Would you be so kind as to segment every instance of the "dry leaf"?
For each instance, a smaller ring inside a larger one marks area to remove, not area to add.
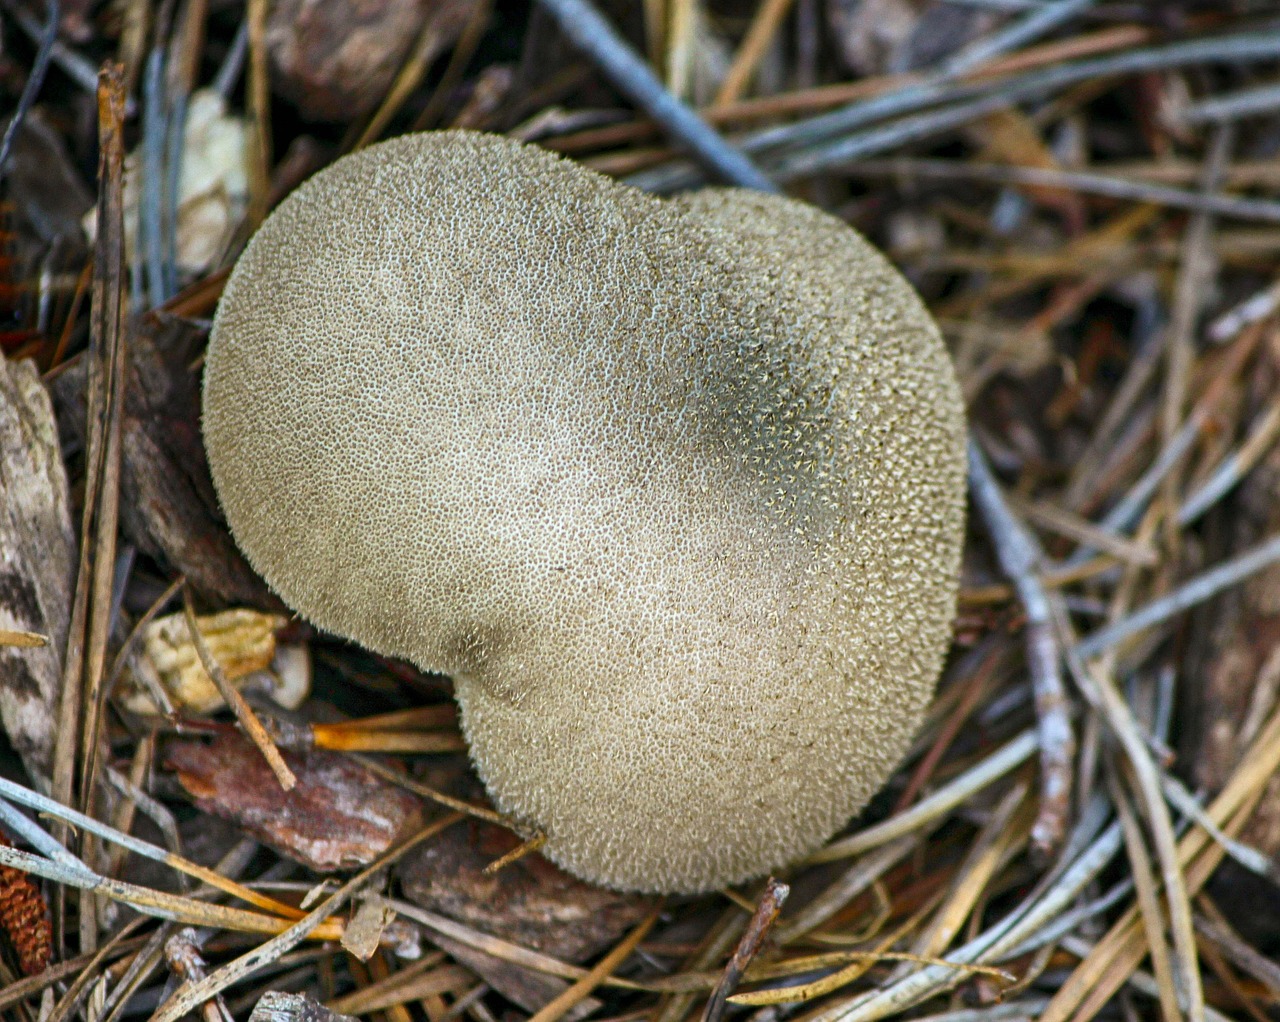
[[[341,941],[342,947],[362,962],[368,960],[379,947],[384,932],[396,917],[396,913],[381,896],[371,895],[362,899],[356,912],[344,929]]]

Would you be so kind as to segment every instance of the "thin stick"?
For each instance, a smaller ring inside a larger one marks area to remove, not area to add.
[[[1254,426],[1245,442],[1234,452],[1225,458],[1198,490],[1189,496],[1179,509],[1176,518],[1178,525],[1185,527],[1201,517],[1241,480],[1261,460],[1280,435],[1280,402],[1273,400],[1259,422]]]
[[[1028,730],[1023,732],[961,775],[908,810],[846,838],[835,841],[809,856],[805,861],[809,863],[821,863],[848,857],[879,846],[913,831],[936,819],[1024,762],[1037,750],[1039,742],[1035,731]]]
[[[724,107],[736,101],[746,89],[770,43],[776,35],[781,24],[792,5],[793,0],[763,0],[757,11],[726,75],[712,103],[712,107]]]
[[[1209,599],[1228,588],[1280,561],[1280,534],[1261,543],[1240,555],[1198,575],[1163,597],[1148,604],[1124,618],[1093,632],[1077,644],[1072,653],[1084,659],[1092,658],[1146,629],[1163,622]]]
[[[1280,107],[1280,85],[1270,84],[1215,96],[1187,106],[1178,116],[1183,123],[1190,125],[1229,121],[1244,117],[1270,113]]]
[[[483,874],[487,876],[491,876],[529,854],[533,854],[545,846],[548,839],[546,833],[538,833],[484,867]]]
[[[727,142],[691,109],[671,94],[652,71],[587,0],[541,0],[542,5],[555,17],[561,29],[572,42],[595,61],[615,85],[641,107],[716,176],[736,185],[767,192],[777,192],[779,188],[741,152]]]
[[[995,548],[1002,569],[1013,583],[1026,614],[1025,637],[1027,663],[1035,696],[1040,753],[1040,809],[1032,831],[1032,841],[1041,854],[1047,855],[1056,849],[1065,832],[1070,809],[1076,741],[1070,721],[1070,709],[1060,669],[1060,653],[1056,643],[1047,593],[1035,570],[1042,556],[1031,536],[1025,531],[1006,505],[998,485],[979,446],[971,439],[969,443],[969,488]]]
[[[701,1022],[721,1022],[729,996],[733,993],[749,966],[761,949],[790,892],[789,886],[770,877],[742,936],[704,1010]]]
[[[829,164],[822,169],[839,166],[841,172],[855,176],[912,178],[1070,189],[1107,198],[1126,200],[1267,223],[1280,223],[1280,201],[1238,197],[1220,192],[1202,192],[1103,173],[939,159],[897,158],[872,161],[861,159],[860,153]],[[883,151],[913,139],[905,137],[875,142],[865,152]],[[781,181],[798,175],[782,170],[776,174]]]
[[[237,689],[230,684],[199,629],[191,599],[189,589],[184,589],[184,616],[188,631],[203,667],[214,683],[223,699],[232,710],[242,728],[261,753],[285,791],[293,790],[297,783],[297,778],[288,766],[268,733]]]
[[[60,0],[46,0],[46,21],[39,37],[36,55],[20,96],[0,144],[0,175],[4,171],[18,131],[21,127],[43,84],[57,39],[60,15]]]

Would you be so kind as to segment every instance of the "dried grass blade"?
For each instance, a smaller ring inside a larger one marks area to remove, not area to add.
[[[557,1022],[568,1011],[587,996],[628,957],[657,922],[665,906],[660,903],[633,931],[583,976],[532,1016],[528,1022]]]
[[[950,963],[990,963],[1002,961],[1012,949],[1018,949],[1072,903],[1114,857],[1122,845],[1118,823],[1102,833],[1052,882],[1034,894],[997,924],[949,955]],[[931,965],[884,989],[861,994],[831,1007],[818,1016],[819,1022],[872,1022],[906,1009],[955,985],[961,979],[952,966]]]
[[[1280,401],[1274,401],[1254,427],[1243,444],[1223,461],[1205,483],[1185,500],[1177,515],[1177,524],[1184,527],[1192,523],[1205,513],[1239,482],[1266,454],[1280,435]]]
[[[479,931],[403,900],[387,899],[388,904],[400,914],[461,943],[491,956],[534,971],[577,982],[588,974],[586,969]],[[671,993],[709,992],[720,977],[709,973],[678,973],[673,975],[639,982],[608,975],[601,984],[626,989]]]
[[[737,994],[728,999],[733,1003],[746,1006],[761,1006],[809,1001],[844,986],[860,977],[874,964],[881,961],[896,961],[928,966],[939,966],[971,974],[986,975],[1004,984],[1013,984],[1017,978],[1003,969],[969,963],[961,963],[935,957],[903,952],[874,951],[856,953],[861,961],[820,980],[773,990]]]
[[[749,919],[734,904],[724,911],[704,938],[696,953],[686,960],[678,974],[686,974],[710,969],[734,946]],[[652,1022],[683,1022],[690,1012],[697,998],[697,993],[679,993],[669,995],[660,1002],[658,1008],[650,1015]]]
[[[457,965],[443,965],[426,972],[416,972],[413,976],[403,979],[399,973],[388,978],[399,981],[392,986],[373,984],[325,1005],[331,1010],[341,1014],[367,1014],[390,1009],[437,994],[457,992],[469,988],[476,980],[469,970]]]
[[[1115,993],[1138,966],[1146,952],[1138,930],[1136,910],[1130,909],[1113,926],[1053,996],[1042,1018],[1042,1022],[1088,1022]],[[1244,825],[1261,795],[1265,783],[1280,767],[1280,713],[1276,713],[1242,758],[1238,767],[1208,809],[1209,816],[1229,835],[1234,835]],[[1185,872],[1187,893],[1197,894],[1226,853],[1198,826],[1182,838],[1178,846],[1178,856]]]
[[[438,703],[343,721],[330,723],[317,723],[312,725],[313,733],[318,737],[352,731],[368,732],[377,731],[393,732],[457,726],[458,717],[456,705],[452,703]]]
[[[1166,927],[1150,859],[1137,819],[1126,795],[1115,778],[1110,778],[1112,801],[1119,815],[1138,902],[1139,909],[1157,983],[1161,1008],[1166,1022],[1179,1022],[1183,1016],[1179,1005],[1168,944],[1165,935]]]
[[[203,980],[187,984],[159,1008],[151,1018],[151,1022],[174,1022],[229,987],[275,961],[321,927],[326,919],[349,901],[354,894],[370,880],[413,848],[464,817],[458,813],[453,813],[426,826],[416,835],[387,852],[372,864],[350,879],[303,918],[260,946],[210,973]]]
[[[415,980],[421,975],[443,964],[446,956],[442,951],[436,951],[427,954],[404,968],[364,987],[335,999],[325,1002],[325,1007],[338,1014],[356,1014],[361,1012],[367,1000],[383,997]]]
[[[1136,779],[1136,793],[1139,797],[1141,810],[1151,831],[1164,888],[1178,969],[1186,1011],[1191,1022],[1204,1022],[1204,997],[1201,985],[1187,888],[1170,814],[1161,789],[1160,773],[1130,708],[1116,688],[1108,671],[1089,671],[1076,657],[1069,656],[1073,672],[1085,690],[1091,691],[1099,701],[1109,727],[1118,739]]]
[[[793,3],[793,0],[763,0],[756,12],[745,36],[711,104],[712,108],[722,108],[736,101],[744,92]]]
[[[1016,783],[1003,797],[971,846],[957,874],[949,895],[939,908],[928,926],[916,941],[913,953],[929,959],[942,955],[961,928],[1010,850],[1026,839],[1031,825],[1026,813],[1020,813],[1028,792],[1027,783]]]
[[[11,982],[0,990],[0,1011],[6,1011],[39,993],[46,988],[68,979],[72,979],[86,969],[99,952],[79,955],[49,966],[43,973]],[[136,954],[146,941],[146,937],[135,937],[121,942],[108,952],[107,958],[122,958],[127,955]]]
[[[802,910],[777,929],[776,938],[780,944],[785,945],[795,942],[837,914],[854,898],[869,888],[890,868],[913,851],[922,839],[922,835],[909,834],[873,850],[846,870],[843,874],[809,902]]]
[[[293,921],[200,901],[194,899],[153,890],[95,874],[87,875],[70,870],[50,860],[16,849],[0,846],[0,863],[80,890],[92,895],[100,894],[130,906],[144,914],[200,926],[208,926],[250,933],[278,933],[290,926]],[[316,939],[336,939],[341,936],[342,924],[335,920],[326,924]]]
[[[1236,557],[1221,563],[1189,580],[1171,592],[1139,609],[1128,616],[1093,632],[1077,643],[1069,653],[1082,659],[1094,657],[1146,629],[1162,623],[1280,561],[1280,534],[1260,543]]]
[[[357,754],[350,754],[352,758],[375,774],[407,790],[455,811],[498,825],[520,834],[514,822],[489,808],[457,799],[406,776],[402,773],[391,769],[378,760]]]
[[[124,237],[123,188],[125,95],[122,65],[107,62],[100,73],[97,97],[99,124],[99,222],[95,261],[90,343],[89,451],[81,541],[82,549],[76,596],[77,619],[67,641],[77,649],[64,666],[67,686],[75,692],[64,691],[60,720],[68,729],[60,734],[55,765],[55,793],[69,803],[73,801],[74,756],[78,753],[81,768],[78,804],[87,810],[92,808],[99,743],[98,722],[100,718],[98,699],[109,629],[119,505],[120,433],[127,373],[124,322]],[[84,952],[97,946],[97,913],[95,901],[83,896],[80,903],[80,947]],[[81,852],[91,858],[92,840],[86,838]]]
[[[1038,740],[1034,731],[1023,732],[944,786],[906,811],[848,837],[833,842],[809,857],[806,863],[822,863],[852,856],[884,844],[942,818],[948,812],[976,793],[1022,764],[1038,750]]]
[[[115,935],[96,951],[91,959],[68,986],[63,996],[48,1014],[42,1018],[40,1022],[64,1022],[79,1006],[84,997],[88,994],[90,985],[98,979],[99,971],[103,965],[122,944],[141,920],[135,919],[123,926]]]
[[[0,796],[66,823],[150,860],[162,863],[243,901],[285,918],[302,918],[301,910],[239,884],[218,873],[150,843],[118,830],[105,823],[66,807],[4,778],[0,778]],[[52,854],[43,847],[50,839],[28,821],[25,828],[16,829],[63,869],[88,877],[97,876],[85,864],[64,851],[60,855]]]
[[[538,833],[511,850],[504,855],[485,866],[483,870],[484,875],[491,876],[520,859],[541,849],[547,843],[547,835],[543,833]]]
[[[47,636],[33,632],[20,630],[0,629],[0,646],[23,648],[34,648],[47,646],[50,642]]]

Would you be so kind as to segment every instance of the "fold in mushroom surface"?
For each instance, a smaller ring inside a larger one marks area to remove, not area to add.
[[[882,256],[842,222],[794,200],[720,189],[664,201],[615,183],[537,148],[470,132],[404,136],[344,158],[299,187],[264,223],[239,261],[217,312],[206,366],[204,426],[213,475],[233,533],[255,566],[288,603],[324,629],[453,677],[473,760],[499,808],[548,834],[545,854],[580,877],[623,889],[694,892],[760,875],[818,847],[876,792],[907,747],[929,701],[950,636],[963,527],[963,417],[954,374],[936,329],[918,297]]]

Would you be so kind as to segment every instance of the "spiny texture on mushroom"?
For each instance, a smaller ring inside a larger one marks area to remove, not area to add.
[[[499,808],[549,835],[545,854],[580,877],[623,889],[694,892],[764,874],[819,846],[876,792],[907,747],[929,701],[950,636],[963,527],[963,416],[954,374],[937,331],[917,295],[880,254],[842,222],[794,200],[720,189],[667,201],[627,188],[536,148],[472,132],[404,136],[342,159],[301,186],[262,225],[237,265],[217,312],[206,367],[204,426],[213,475],[232,529],[251,561],[286,601],[323,628],[453,677],[473,760]]]

